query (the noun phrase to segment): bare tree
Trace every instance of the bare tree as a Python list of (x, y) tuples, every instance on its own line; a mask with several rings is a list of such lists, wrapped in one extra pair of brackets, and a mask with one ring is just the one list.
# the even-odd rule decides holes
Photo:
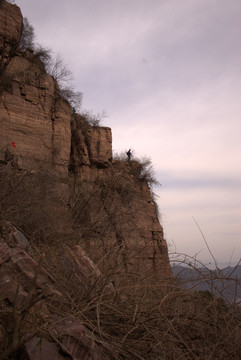
[(44, 65), (45, 69), (49, 74), (49, 68), (51, 65), (52, 64), (51, 49), (45, 47), (39, 44), (35, 44), (37, 45), (34, 45), (34, 53), (35, 57), (39, 58), (42, 62)]
[(59, 54), (57, 54), (54, 59), (53, 59), (48, 63), (46, 68), (49, 73), (57, 82), (59, 86), (60, 92), (61, 97), (63, 98), (70, 103), (73, 108), (78, 109), (80, 108), (82, 100), (82, 93), (74, 90), (74, 88), (71, 83), (73, 79), (73, 76), (71, 71), (68, 67), (68, 66), (64, 64), (63, 60)]
[(34, 43), (35, 35), (33, 26), (29, 23), (29, 21), (25, 16), (23, 19), (22, 35), (21, 33), (20, 48), (23, 52), (24, 51), (28, 48), (33, 49), (34, 47)]
[(29, 22), (26, 16), (23, 20), (22, 35), (21, 34), (20, 49), (25, 52), (28, 48), (33, 50), (35, 58), (37, 58), (41, 60), (43, 64), (46, 71), (55, 79), (58, 84), (60, 92), (60, 96), (70, 103), (73, 108), (79, 110), (81, 105), (82, 99), (82, 93), (74, 90), (74, 88), (71, 83), (73, 79), (72, 73), (69, 69), (64, 63), (62, 59), (58, 53), (53, 59), (51, 56), (51, 50), (47, 49), (40, 45), (34, 43), (35, 35), (33, 26)]
[(100, 126), (104, 118), (106, 118), (108, 116), (106, 112), (104, 111), (100, 112), (102, 113), (93, 114), (93, 113), (94, 112), (85, 110), (81, 112), (81, 114), (86, 120), (89, 124), (95, 127), (96, 127)]
[(75, 91), (71, 85), (63, 87), (60, 87), (60, 94), (62, 98), (69, 102), (72, 107), (76, 110), (78, 110), (80, 109), (83, 95), (81, 92)]
[(67, 83), (68, 83), (73, 80), (73, 76), (72, 73), (64, 63), (62, 59), (58, 53), (53, 60), (51, 65), (50, 66), (49, 71), (50, 73), (58, 83), (60, 87)]

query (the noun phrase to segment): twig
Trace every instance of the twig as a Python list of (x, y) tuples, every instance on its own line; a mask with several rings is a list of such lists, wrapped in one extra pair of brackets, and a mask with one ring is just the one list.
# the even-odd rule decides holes
[(215, 258), (209, 246), (203, 233), (198, 223), (194, 217), (192, 217), (200, 232), (206, 245), (209, 252), (214, 261), (214, 262), (216, 269), (220, 270), (218, 266)]

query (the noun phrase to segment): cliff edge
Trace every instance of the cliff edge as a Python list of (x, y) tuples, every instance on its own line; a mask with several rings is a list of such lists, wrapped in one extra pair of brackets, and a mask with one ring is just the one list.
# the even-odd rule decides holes
[(48, 73), (39, 53), (36, 49), (21, 46), (24, 24), (20, 8), (4, 0), (0, 0), (0, 359), (56, 360), (161, 359), (239, 359), (241, 354), (240, 335), (240, 311), (233, 310), (213, 294), (183, 290), (173, 279), (169, 261), (167, 247), (151, 187), (153, 179), (145, 162), (113, 159), (111, 128), (92, 125), (87, 115), (76, 113), (65, 97), (56, 79)]
[[(17, 201), (25, 208), (25, 200), (22, 194), (27, 192), (29, 204), (38, 203), (46, 214), (46, 218), (51, 219), (54, 215), (53, 224), (64, 237), (73, 228), (78, 241), (96, 260), (110, 252), (113, 247), (117, 247), (120, 253), (125, 271), (141, 271), (151, 278), (159, 279), (171, 276), (166, 243), (163, 237), (163, 229), (159, 223), (154, 202), (147, 182), (140, 178), (141, 165), (134, 161), (112, 161), (112, 137), (110, 128), (90, 125), (84, 116), (72, 112), (72, 107), (61, 95), (57, 81), (47, 73), (41, 60), (32, 49), (21, 51), (20, 46), (22, 23), (22, 16), (19, 8), (3, 1), (0, 12), (1, 21), (6, 25), (0, 34), (1, 60), (0, 129), (0, 158), (3, 165), (11, 161), (18, 170), (31, 172), (31, 176), (22, 180), (21, 185), (16, 183), (22, 198)], [(8, 219), (16, 223), (16, 219)]]
[[(166, 243), (158, 218), (155, 203), (148, 183), (142, 175), (143, 166), (135, 161), (112, 160), (112, 136), (110, 128), (91, 125), (86, 116), (74, 112), (71, 105), (62, 95), (57, 81), (47, 72), (44, 63), (32, 48), (22, 49), (20, 45), (23, 28), (23, 20), (20, 8), (2, 0), (0, 6), (0, 219), (0, 306), (1, 310), (0, 343), (1, 359), (12, 357), (34, 360), (42, 358), (61, 359), (67, 356), (72, 359), (88, 359), (99, 360), (111, 358), (113, 351), (103, 344), (98, 344), (99, 335), (93, 338), (91, 321), (92, 305), (103, 301), (110, 306), (121, 302), (125, 307), (129, 300), (129, 288), (138, 285), (142, 294), (142, 284), (159, 284), (172, 278)], [(82, 307), (84, 318), (77, 314)], [(108, 317), (109, 309), (103, 311)], [(89, 324), (85, 323), (84, 319), (88, 319)]]

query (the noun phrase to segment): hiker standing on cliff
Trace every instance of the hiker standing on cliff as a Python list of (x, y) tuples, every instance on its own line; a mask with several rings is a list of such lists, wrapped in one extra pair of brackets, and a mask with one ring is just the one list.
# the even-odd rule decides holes
[(128, 157), (128, 161), (130, 161), (132, 154), (130, 148), (127, 153), (126, 153)]

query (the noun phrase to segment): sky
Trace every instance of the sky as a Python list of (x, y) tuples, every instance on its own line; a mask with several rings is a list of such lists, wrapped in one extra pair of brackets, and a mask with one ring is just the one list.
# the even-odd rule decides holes
[(113, 136), (113, 152), (119, 153), (130, 149), (139, 158), (146, 156), (151, 158), (160, 187), (155, 189), (165, 236), (168, 243), (170, 258), (174, 258), (174, 253), (182, 253), (199, 260), (206, 265), (212, 265), (214, 255), (219, 267), (237, 263), (241, 255), (241, 102), (241, 0), (47, 0), (15, 0), (34, 28), (37, 42), (59, 54), (72, 72), (74, 89), (83, 93), (82, 108), (97, 114), (104, 111), (107, 115), (102, 125), (111, 127)]

